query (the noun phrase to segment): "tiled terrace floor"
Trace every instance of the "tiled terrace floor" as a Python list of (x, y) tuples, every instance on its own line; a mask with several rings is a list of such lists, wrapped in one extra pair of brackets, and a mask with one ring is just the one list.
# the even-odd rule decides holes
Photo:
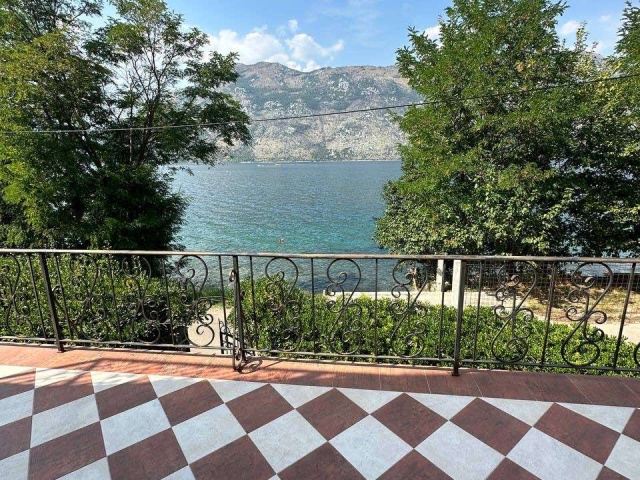
[(61, 354), (47, 347), (0, 346), (0, 479), (39, 478), (190, 479), (194, 478), (233, 479), (377, 478), (390, 479), (490, 478), (495, 479), (609, 479), (640, 478), (640, 380), (625, 378), (467, 370), (455, 379), (448, 370), (269, 361), (241, 374), (232, 371), (228, 359), (180, 354), (74, 349)]

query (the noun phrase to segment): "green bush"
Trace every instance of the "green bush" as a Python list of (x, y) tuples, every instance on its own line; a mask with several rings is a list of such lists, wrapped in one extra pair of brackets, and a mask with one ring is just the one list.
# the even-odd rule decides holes
[[(410, 302), (400, 299), (374, 299), (365, 296), (349, 300), (349, 294), (338, 292), (333, 296), (313, 295), (284, 281), (260, 279), (252, 286), (248, 281), (242, 284), (246, 342), (253, 350), (285, 355), (289, 352), (308, 352), (312, 354), (340, 354), (350, 360), (363, 360), (376, 355), (375, 361), (403, 361), (414, 364), (434, 364), (443, 359), (450, 362), (453, 358), (457, 313), (455, 308)], [(594, 367), (608, 367), (612, 365), (617, 338), (600, 334), (596, 327), (586, 327), (586, 335), (593, 343), (586, 342), (577, 324), (546, 323), (521, 310), (514, 325), (499, 316), (500, 311), (489, 307), (467, 307), (463, 313), (461, 344), (461, 358), (469, 364), (474, 360), (487, 367), (528, 369), (527, 363), (541, 364), (546, 337), (544, 360), (546, 365), (567, 367), (549, 367), (556, 371), (574, 370), (597, 373), (582, 367), (588, 364)], [(635, 345), (624, 340), (621, 344), (618, 361), (618, 368), (638, 368), (633, 359)], [(388, 360), (383, 357), (401, 357)]]
[[(120, 257), (64, 254), (47, 257), (47, 264), (62, 336), (66, 340), (84, 340), (96, 343), (107, 342), (137, 343), (145, 345), (164, 344), (187, 345), (192, 344), (188, 338), (188, 326), (199, 322), (199, 340), (206, 345), (217, 340), (217, 326), (207, 310), (220, 301), (221, 291), (205, 284), (196, 277), (190, 278), (190, 265), (182, 265), (181, 275), (163, 259), (134, 256)], [(36, 255), (5, 255), (0, 258), (0, 337), (43, 338), (52, 340), (54, 336), (40, 258)]]

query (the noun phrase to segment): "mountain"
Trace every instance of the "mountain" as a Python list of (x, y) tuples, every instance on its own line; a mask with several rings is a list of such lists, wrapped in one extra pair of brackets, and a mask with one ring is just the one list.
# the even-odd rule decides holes
[[(252, 65), (236, 65), (240, 77), (236, 83), (226, 87), (225, 91), (231, 94), (238, 100), (253, 119), (305, 115), (317, 113), (360, 109), (408, 103), (419, 101), (419, 97), (399, 74), (395, 67), (354, 66), (334, 68), (324, 68), (309, 72), (300, 72), (277, 63), (262, 62)], [(363, 159), (398, 159), (396, 145), (403, 141), (403, 136), (387, 110), (315, 118), (262, 122), (254, 122), (250, 128), (253, 138), (252, 146), (231, 148), (230, 159), (237, 161), (354, 160)]]

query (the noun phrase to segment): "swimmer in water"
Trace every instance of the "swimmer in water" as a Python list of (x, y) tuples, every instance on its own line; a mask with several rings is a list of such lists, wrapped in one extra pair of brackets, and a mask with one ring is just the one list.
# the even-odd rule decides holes
[(279, 241), (280, 244), (284, 244), (285, 242), (285, 241), (284, 237), (281, 237)]

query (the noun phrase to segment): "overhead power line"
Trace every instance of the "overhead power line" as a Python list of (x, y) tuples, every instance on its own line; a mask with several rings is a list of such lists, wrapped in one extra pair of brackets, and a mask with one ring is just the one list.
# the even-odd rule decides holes
[[(528, 89), (519, 89), (480, 95), (391, 105), (339, 111), (324, 112), (300, 115), (260, 118), (250, 120), (251, 123), (259, 123), (316, 118), (377, 111), (399, 109), (412, 107), (450, 103), (457, 103), (469, 101), (532, 93), (570, 87), (578, 87), (593, 84), (614, 81), (622, 81), (640, 77), (640, 74), (628, 74), (618, 76), (568, 83), (536, 87)], [(92, 127), (80, 129), (23, 130), (16, 130), (0, 131), (0, 134), (52, 134), (75, 133), (108, 132), (127, 132), (148, 130), (153, 131), (186, 128), (202, 128), (228, 125), (245, 122), (241, 120), (229, 120), (220, 122), (209, 122), (151, 126), (145, 127), (130, 127), (102, 128)]]

